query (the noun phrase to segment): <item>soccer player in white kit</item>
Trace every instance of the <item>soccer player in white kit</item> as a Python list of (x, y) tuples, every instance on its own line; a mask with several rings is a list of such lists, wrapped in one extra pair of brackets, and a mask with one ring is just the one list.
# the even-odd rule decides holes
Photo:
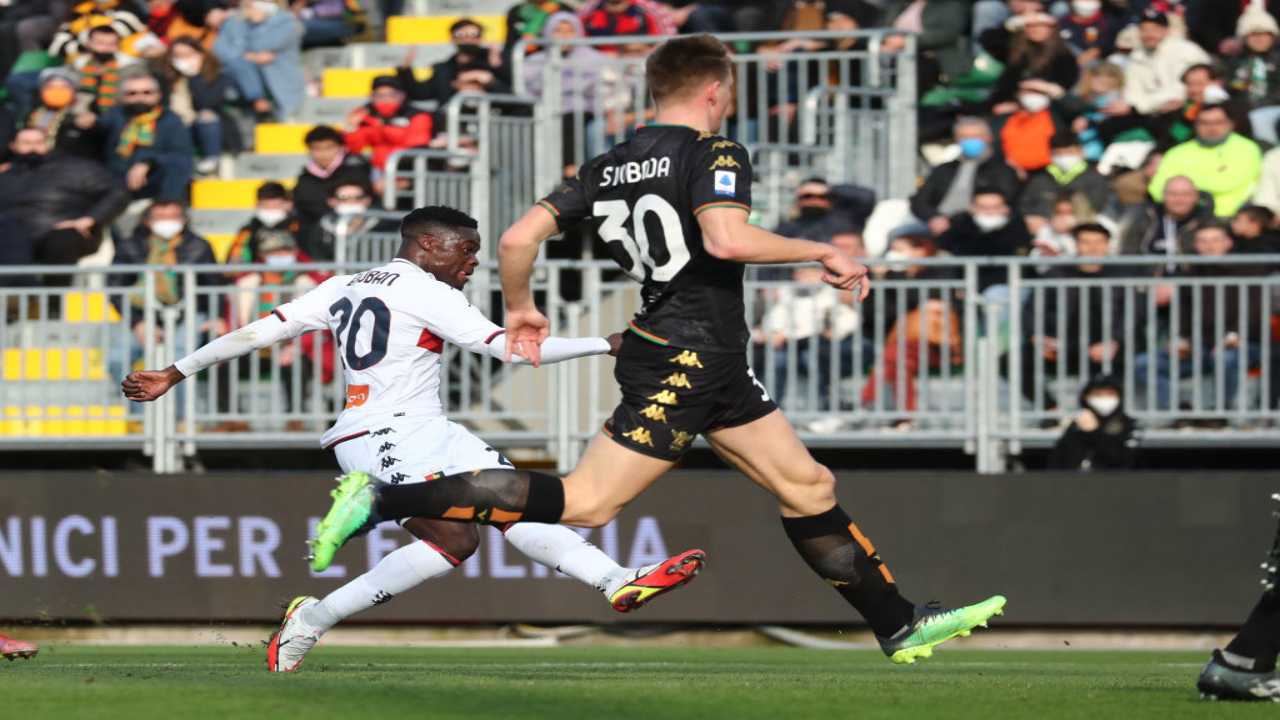
[[(336, 276), (265, 317), (205, 345), (165, 370), (133, 372), (121, 383), (125, 396), (134, 401), (154, 401), (183, 379), (210, 366), (316, 330), (332, 330), (347, 383), (347, 404), (334, 425), (322, 436), (322, 446), (333, 450), (343, 472), (364, 471), (395, 484), (416, 483), (467, 471), (512, 467), (504, 455), (444, 416), (440, 395), (441, 352), (445, 342), (499, 359), (506, 357), (505, 332), (470, 304), (461, 290), (478, 264), (479, 237), (476, 221), (458, 210), (430, 206), (410, 212), (401, 222), (402, 245), (396, 258), (380, 267), (352, 275)], [(401, 524), (420, 539), (387, 555), (373, 569), (323, 598), (295, 597), (268, 645), (268, 669), (293, 672), (324, 633), (345, 618), (386, 601), (428, 579), (450, 572), (476, 549), (478, 533), (475, 523), (413, 518)], [(692, 579), (702, 567), (704, 552), (691, 549), (653, 567), (624, 569), (568, 527), (534, 523), (513, 523), (502, 528), (506, 539), (531, 559), (597, 588), (621, 613), (633, 610)], [(619, 338), (549, 338), (542, 346), (542, 363), (612, 353)], [(469, 508), (458, 508), (458, 519), (470, 519)]]

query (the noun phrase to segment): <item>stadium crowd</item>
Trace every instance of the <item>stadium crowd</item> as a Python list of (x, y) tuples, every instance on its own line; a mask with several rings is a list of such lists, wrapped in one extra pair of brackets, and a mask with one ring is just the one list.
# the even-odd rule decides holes
[[(387, 159), (399, 149), (442, 146), (446, 141), (440, 109), (460, 91), (542, 94), (544, 56), (521, 39), (889, 28), (882, 40), (770, 40), (733, 48), (781, 58), (790, 53), (875, 48), (888, 55), (902, 51), (906, 34), (917, 36), (921, 172), (919, 189), (909, 198), (877, 198), (866, 189), (809, 178), (795, 187), (794, 206), (780, 233), (838, 244), (873, 261), (884, 278), (937, 279), (946, 271), (909, 263), (914, 258), (1006, 255), (1079, 256), (1080, 264), (1043, 270), (1053, 276), (1076, 278), (1142, 273), (1164, 276), (1261, 275), (1277, 269), (1269, 265), (1158, 265), (1151, 269), (1091, 264), (1088, 259), (1113, 254), (1216, 255), (1280, 252), (1280, 50), (1276, 3), (1155, 0), (782, 0), (750, 3), (595, 0), (588, 2), (519, 2), (509, 8), (505, 44), (490, 43), (480, 22), (462, 18), (449, 28), (454, 51), (420, 80), (412, 45), (397, 71), (374, 79), (369, 97), (340, 127), (316, 126), (305, 137), (307, 157), (291, 190), (276, 182), (260, 186), (253, 214), (230, 247), (226, 262), (268, 263), (277, 273), (204, 273), (201, 281), (248, 287), (264, 283), (309, 286), (324, 276), (289, 270), (290, 263), (333, 259), (336, 229), (386, 224), (359, 218), (384, 196)], [(224, 175), (232, 157), (250, 151), (256, 123), (294, 119), (319, 85), (303, 58), (310, 49), (381, 40), (381, 19), (404, 11), (404, 2), (380, 0), (373, 9), (356, 0), (6, 0), (0, 3), (0, 76), (4, 76), (0, 144), (7, 149), (0, 167), (0, 264), (213, 263), (214, 251), (189, 223), (192, 179)], [(784, 364), (793, 343), (802, 357), (860, 354), (884, 381), (868, 383), (849, 403), (871, 403), (887, 386), (901, 409), (914, 409), (917, 372), (959, 362), (959, 316), (920, 293), (884, 300), (885, 346), (851, 346), (859, 326), (867, 339), (876, 313), (828, 294), (784, 292), (773, 296), (754, 333), (756, 359)], [(1098, 373), (1119, 357), (1119, 337), (1104, 334), (1100, 317), (1077, 317), (1078, 297), (1068, 296), (1043, 336), (1023, 338), (1022, 362), (1068, 363), (1070, 373)], [(1225, 303), (1226, 322), (1194, 329), (1183, 312), (1179, 343), (1203, 342), (1209, 363), (1253, 367), (1259, 362), (1258, 331), (1241, 332), (1240, 322), (1265, 322), (1253, 298)], [(572, 49), (561, 106), (571, 113), (607, 87), (602, 56), (643, 54), (649, 46), (621, 44)], [(1170, 405), (1169, 379), (1192, 372), (1187, 362), (1142, 348), (1134, 371), (1159, 385), (1158, 405)], [(806, 89), (792, 81), (765, 86), (772, 116), (793, 114)], [(979, 291), (990, 299), (1011, 301), (1002, 270), (993, 267), (979, 275)], [(207, 309), (215, 331), (247, 322), (255, 308)], [(1056, 336), (1088, 337), (1088, 353), (1058, 357)], [(4, 282), (66, 286), (72, 278), (57, 273)], [(512, 78), (513, 53), (524, 53), (524, 78)], [(1166, 287), (1155, 290), (1161, 310), (1178, 294)], [(176, 305), (180, 299), (171, 289), (160, 299)], [(834, 81), (814, 72), (813, 84)]]

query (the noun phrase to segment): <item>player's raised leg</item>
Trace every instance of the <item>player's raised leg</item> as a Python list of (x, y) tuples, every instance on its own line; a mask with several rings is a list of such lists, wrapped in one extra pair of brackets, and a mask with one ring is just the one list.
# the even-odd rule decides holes
[(626, 449), (602, 434), (592, 441), (578, 466), (565, 479), (539, 471), (508, 469), (487, 469), (447, 476), (431, 482), (408, 485), (383, 485), (365, 472), (352, 472), (342, 477), (332, 495), (334, 503), (318, 527), (313, 547), (312, 568), (317, 571), (327, 568), (337, 550), (352, 537), (387, 519), (418, 517), (501, 525), (517, 522), (528, 522), (596, 527), (607, 524), (621, 508), (671, 467), (673, 462), (654, 458)]
[(915, 606), (901, 595), (895, 579), (873, 545), (836, 501), (834, 474), (813, 459), (781, 412), (776, 410), (766, 416), (740, 426), (711, 431), (707, 437), (716, 452), (778, 498), (785, 532), (804, 561), (867, 620), (885, 652), (895, 663), (909, 663), (932, 654), (933, 647), (954, 637), (968, 635), (974, 627), (984, 626), (991, 616), (1001, 614), (1006, 599), (997, 595), (976, 605), (948, 610), (935, 605)]

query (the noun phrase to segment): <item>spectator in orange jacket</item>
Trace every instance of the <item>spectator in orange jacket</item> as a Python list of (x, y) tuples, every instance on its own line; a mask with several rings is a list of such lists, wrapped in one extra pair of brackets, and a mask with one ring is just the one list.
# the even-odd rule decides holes
[(348, 119), (349, 132), (345, 135), (348, 151), (359, 153), (368, 148), (372, 150), (372, 164), (376, 173), (375, 186), (379, 186), (386, 161), (392, 153), (404, 149), (426, 146), (432, 137), (433, 126), (431, 114), (418, 111), (408, 104), (406, 92), (400, 81), (394, 76), (382, 76), (374, 80), (370, 103), (355, 110)]

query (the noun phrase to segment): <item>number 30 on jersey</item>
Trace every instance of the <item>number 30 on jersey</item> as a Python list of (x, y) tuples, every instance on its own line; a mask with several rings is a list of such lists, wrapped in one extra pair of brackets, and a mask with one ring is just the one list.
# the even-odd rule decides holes
[[(634, 279), (641, 281), (670, 282), (689, 261), (691, 256), (685, 240), (679, 214), (671, 204), (657, 194), (646, 194), (639, 198), (632, 209), (625, 200), (599, 200), (594, 203), (593, 216), (604, 218), (597, 232), (606, 243), (619, 243), (631, 260), (631, 266), (625, 270)], [(662, 236), (658, 242), (651, 242), (645, 223), (646, 216), (652, 213), (658, 218)]]

